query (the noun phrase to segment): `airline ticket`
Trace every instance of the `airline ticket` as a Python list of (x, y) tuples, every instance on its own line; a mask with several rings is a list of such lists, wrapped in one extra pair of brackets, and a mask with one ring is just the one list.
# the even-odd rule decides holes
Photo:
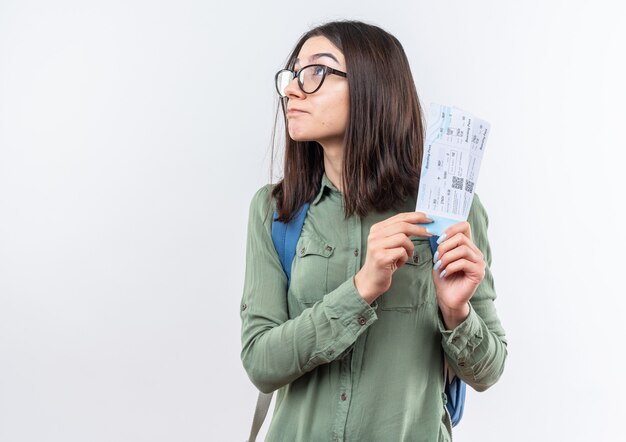
[(416, 210), (427, 214), (435, 223), (423, 224), (435, 235), (440, 235), (451, 225), (467, 219), (471, 205), (483, 155), (490, 127), (489, 123), (459, 108), (432, 103), (429, 108)]

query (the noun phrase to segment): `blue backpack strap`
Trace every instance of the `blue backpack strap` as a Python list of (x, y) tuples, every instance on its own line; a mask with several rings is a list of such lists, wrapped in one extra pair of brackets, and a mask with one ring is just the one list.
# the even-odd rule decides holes
[(275, 247), (278, 254), (284, 271), (290, 284), (291, 270), (291, 265), (295, 256), (297, 243), (300, 236), (306, 215), (309, 207), (309, 203), (305, 203), (299, 210), (289, 223), (284, 223), (277, 220), (278, 216), (278, 212), (274, 211), (272, 226), (272, 239)]
[(462, 381), (459, 377), (455, 376), (452, 381), (452, 382), (446, 385), (447, 407), (451, 418), (452, 426), (456, 426), (460, 421), (463, 414), (466, 392), (466, 383)]
[[(446, 406), (451, 418), (452, 426), (456, 426), (462, 418), (465, 400), (466, 390), (466, 383), (461, 380), (458, 376), (455, 376), (451, 383), (446, 382), (445, 391), (447, 398)], [(437, 241), (440, 236), (432, 236), (428, 238), (433, 256), (438, 246)]]

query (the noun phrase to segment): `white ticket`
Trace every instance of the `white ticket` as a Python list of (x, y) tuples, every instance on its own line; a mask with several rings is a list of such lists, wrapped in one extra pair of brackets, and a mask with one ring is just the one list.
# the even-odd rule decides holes
[(424, 225), (435, 235), (440, 235), (451, 225), (467, 219), (472, 202), (481, 162), (490, 128), (490, 124), (461, 109), (432, 103), (429, 109), (416, 211), (424, 212), (436, 222)]

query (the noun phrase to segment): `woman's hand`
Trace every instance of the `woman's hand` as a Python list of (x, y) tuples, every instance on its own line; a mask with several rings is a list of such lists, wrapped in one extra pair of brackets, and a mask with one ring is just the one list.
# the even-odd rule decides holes
[(469, 222), (465, 221), (453, 225), (446, 229), (444, 234), (439, 239), (439, 245), (434, 258), (433, 277), (438, 303), (448, 329), (453, 329), (465, 320), (469, 314), (470, 309), (468, 303), (479, 285), (484, 278), (486, 266), (482, 252), (472, 241), (471, 228)]
[(370, 304), (382, 294), (388, 290), (391, 284), (393, 273), (400, 267), (405, 264), (414, 251), (414, 246), (409, 236), (433, 236), (422, 226), (417, 226), (416, 223), (432, 223), (423, 212), (403, 212), (373, 225), (370, 230), (368, 237), (366, 258), (363, 266), (357, 274), (354, 279), (357, 290), (364, 300)]

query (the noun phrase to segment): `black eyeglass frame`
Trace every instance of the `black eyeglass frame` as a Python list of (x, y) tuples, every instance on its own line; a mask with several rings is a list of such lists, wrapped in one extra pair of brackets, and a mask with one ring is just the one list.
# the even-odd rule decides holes
[[(322, 64), (310, 64), (299, 69), (297, 72), (290, 69), (283, 69), (277, 72), (275, 76), (275, 86), (278, 93), (281, 98), (285, 98), (287, 97), (284, 93), (279, 90), (278, 79), (279, 75), (284, 72), (290, 72), (292, 75), (291, 82), (294, 78), (298, 79), (297, 83), (301, 91), (306, 94), (312, 94), (316, 92), (320, 89), (324, 82), (326, 77), (331, 74), (334, 74), (342, 77), (347, 78), (347, 73), (330, 67)], [(324, 71), (322, 79), (317, 87), (313, 91), (309, 92), (305, 91), (303, 87), (303, 82), (300, 77), (300, 73), (305, 69), (313, 66), (318, 67), (322, 67)]]

